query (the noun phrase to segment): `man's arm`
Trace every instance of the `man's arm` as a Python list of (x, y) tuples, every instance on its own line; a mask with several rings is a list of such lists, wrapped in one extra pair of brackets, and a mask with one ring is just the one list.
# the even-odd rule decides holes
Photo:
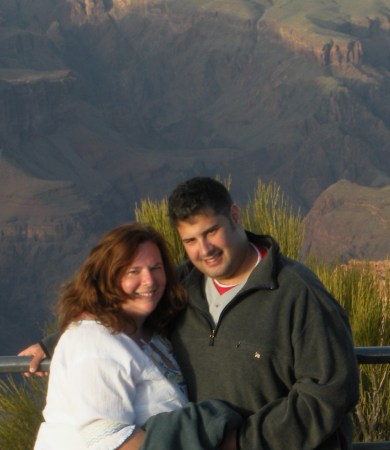
[(219, 450), (237, 450), (237, 429), (234, 429), (227, 432), (221, 445), (218, 449)]
[[(239, 442), (240, 448), (249, 448), (255, 441), (258, 449), (265, 446), (282, 448), (287, 442), (291, 448), (305, 450), (316, 448), (341, 448), (337, 440), (352, 439), (352, 424), (348, 416), (359, 399), (359, 373), (350, 330), (347, 318), (340, 308), (332, 305), (334, 301), (323, 287), (317, 290), (313, 285), (312, 289), (301, 296), (307, 296), (308, 301), (304, 303), (303, 316), (298, 320), (302, 322), (297, 329), (302, 331), (294, 335), (294, 376), (296, 380), (286, 397), (276, 398), (247, 419), (240, 431)], [(328, 300), (320, 301), (321, 297)]]
[(25, 372), (24, 375), (27, 377), (31, 376), (31, 374), (38, 376), (47, 376), (48, 372), (37, 371), (42, 360), (46, 358), (51, 358), (53, 354), (55, 347), (57, 344), (61, 334), (59, 332), (50, 335), (44, 338), (40, 343), (36, 343), (21, 351), (17, 356), (32, 356), (32, 358), (29, 369), (29, 372)]
[(118, 446), (118, 450), (137, 450), (141, 449), (144, 439), (145, 432), (141, 429), (137, 428), (134, 432), (119, 448)]
[(153, 450), (157, 448), (161, 450), (166, 450), (190, 448), (193, 450), (213, 449), (226, 450), (237, 450), (234, 437), (236, 430), (242, 423), (242, 417), (226, 403), (218, 400), (205, 400), (197, 403), (190, 402), (182, 408), (171, 412), (157, 414), (149, 418), (144, 425), (145, 433), (143, 445), (140, 450)]
[(33, 374), (40, 377), (48, 375), (48, 372), (37, 371), (42, 360), (46, 358), (47, 356), (40, 344), (36, 343), (21, 351), (17, 356), (33, 356), (29, 368), (29, 372), (25, 372), (24, 374), (26, 377), (30, 377)]

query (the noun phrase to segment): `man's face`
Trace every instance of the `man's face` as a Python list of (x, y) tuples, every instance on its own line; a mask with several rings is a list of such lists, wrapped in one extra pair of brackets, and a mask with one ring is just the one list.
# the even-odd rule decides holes
[(247, 252), (248, 244), (245, 233), (240, 223), (240, 212), (237, 206), (233, 204), (229, 218), (222, 215), (217, 215), (211, 210), (191, 217), (185, 221), (180, 221), (177, 225), (177, 230), (180, 236), (187, 254), (189, 258), (196, 268), (206, 275), (226, 284), (233, 284), (242, 280), (236, 280), (240, 275), (240, 267), (243, 260), (243, 256)]

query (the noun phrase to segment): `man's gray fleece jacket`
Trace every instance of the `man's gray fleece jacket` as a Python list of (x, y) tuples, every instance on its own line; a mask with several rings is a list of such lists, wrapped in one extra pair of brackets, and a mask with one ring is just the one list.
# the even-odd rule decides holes
[(195, 402), (207, 399), (225, 400), (246, 418), (239, 431), (238, 444), (240, 450), (335, 450), (351, 448), (352, 428), (350, 413), (359, 398), (359, 377), (349, 323), (344, 310), (326, 290), (317, 277), (305, 266), (282, 255), (276, 242), (270, 237), (247, 233), (250, 241), (267, 249), (267, 255), (253, 271), (244, 287), (222, 313), (216, 327), (208, 311), (202, 274), (194, 268), (183, 270), (182, 281), (189, 293), (189, 306), (179, 319), (171, 337), (175, 354), (188, 384), (190, 400)]

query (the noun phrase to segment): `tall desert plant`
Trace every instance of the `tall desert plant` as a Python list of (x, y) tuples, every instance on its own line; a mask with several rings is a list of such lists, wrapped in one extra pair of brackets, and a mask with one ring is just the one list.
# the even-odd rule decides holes
[(390, 318), (389, 313), (390, 305), (386, 297), (387, 293), (384, 284), (389, 277), (389, 270), (381, 277), (368, 263), (345, 265), (337, 263), (333, 264), (318, 261), (313, 259), (306, 262), (319, 277), (327, 288), (346, 310), (352, 327), (355, 345), (360, 346), (390, 345)]
[(44, 403), (47, 381), (48, 380), (39, 378), (24, 379), (20, 382), (16, 382), (14, 377), (9, 376), (4, 380), (0, 380), (0, 449), (25, 450), (29, 450), (33, 449), (34, 444), (38, 429), (42, 419), (41, 413)]
[[(390, 292), (383, 289), (382, 280), (389, 286), (390, 270), (385, 275), (384, 280), (379, 279), (378, 275), (368, 264), (360, 268), (360, 277), (354, 285), (354, 300), (351, 306), (351, 318), (355, 341), (359, 346), (382, 345), (390, 345), (390, 303), (386, 296)], [(361, 376), (360, 395), (361, 399), (356, 409), (356, 419), (359, 439), (366, 441), (383, 440), (390, 440), (390, 363), (380, 365), (361, 365), (360, 370)]]
[(278, 242), (283, 253), (293, 259), (297, 259), (301, 250), (304, 236), (304, 225), (299, 211), (295, 214), (292, 207), (277, 184), (273, 181), (267, 185), (258, 179), (258, 184), (254, 191), (253, 198), (249, 199), (243, 210), (243, 220), (245, 228), (254, 232), (262, 234), (268, 234), (274, 237)]
[(172, 255), (176, 264), (179, 264), (184, 259), (184, 249), (180, 239), (176, 231), (170, 224), (168, 216), (168, 203), (167, 198), (164, 198), (160, 201), (155, 201), (150, 199), (142, 200), (139, 206), (137, 204), (134, 211), (136, 220), (139, 222), (149, 224), (158, 230), (164, 237), (170, 246)]

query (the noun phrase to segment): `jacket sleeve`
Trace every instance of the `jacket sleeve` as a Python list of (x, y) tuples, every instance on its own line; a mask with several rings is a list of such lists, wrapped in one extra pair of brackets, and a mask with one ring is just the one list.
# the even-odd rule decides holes
[(227, 405), (226, 403), (218, 400), (207, 400), (197, 403), (189, 403), (183, 408), (176, 411), (158, 414), (148, 419), (144, 427), (146, 433), (143, 444), (140, 450), (153, 450), (157, 449), (162, 450), (182, 449), (189, 450), (214, 450), (219, 447), (224, 437), (225, 432), (229, 430), (238, 428), (242, 421), (241, 416)]
[(39, 343), (42, 348), (48, 357), (48, 358), (52, 358), (54, 351), (55, 348), (61, 336), (61, 332), (57, 332), (43, 338), (41, 342)]

